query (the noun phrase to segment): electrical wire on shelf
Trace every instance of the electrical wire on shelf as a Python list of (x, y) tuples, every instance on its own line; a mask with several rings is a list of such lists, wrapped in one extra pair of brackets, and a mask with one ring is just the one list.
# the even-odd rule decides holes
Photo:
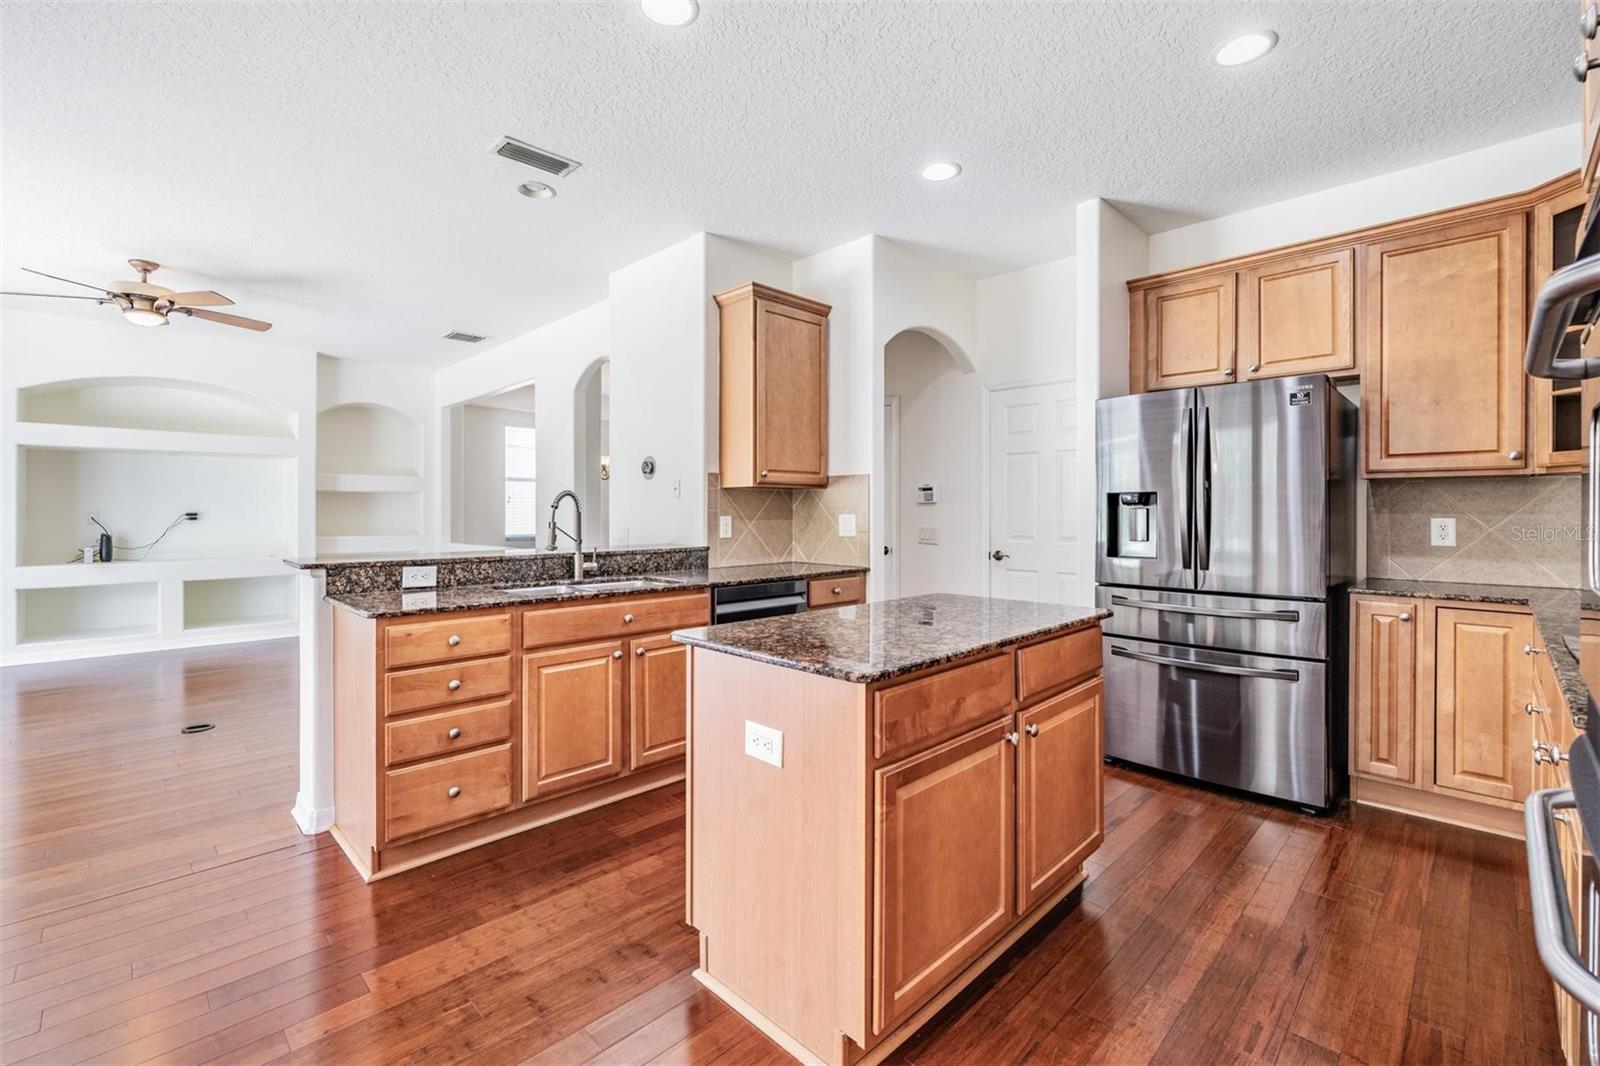
[[(135, 559), (129, 561), (142, 561), (148, 558), (149, 553), (174, 529), (188, 519), (189, 512), (182, 512), (154, 540), (142, 545), (132, 546), (113, 543), (116, 552), (143, 552)], [(100, 528), (107, 536), (111, 536), (110, 531), (96, 518), (91, 516), (90, 521)], [(81, 548), (69, 562), (76, 563), (82, 561), (85, 553)]]

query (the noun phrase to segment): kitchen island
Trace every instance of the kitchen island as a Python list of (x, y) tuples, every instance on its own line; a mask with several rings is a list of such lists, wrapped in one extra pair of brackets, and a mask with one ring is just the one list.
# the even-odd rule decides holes
[(855, 1064), (884, 1058), (1085, 879), (1082, 864), (1103, 838), (1099, 622), (1108, 612), (1091, 608), (951, 595), (931, 595), (676, 632), (673, 639), (690, 646), (688, 920), (700, 933), (700, 981), (802, 1061)]

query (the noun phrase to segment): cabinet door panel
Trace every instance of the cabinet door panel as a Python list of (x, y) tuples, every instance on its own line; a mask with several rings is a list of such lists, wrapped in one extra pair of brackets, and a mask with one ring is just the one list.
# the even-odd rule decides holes
[(1530, 466), (1525, 454), (1526, 377), (1522, 369), (1526, 284), (1525, 217), (1520, 213), (1447, 226), (1362, 246), (1360, 343), (1363, 374), (1366, 473), (1521, 472)]
[(1145, 388), (1156, 389), (1218, 384), (1231, 380), (1234, 374), (1236, 275), (1228, 273), (1172, 283), (1145, 291), (1144, 301)]
[(1017, 869), (1019, 914), (1025, 912), (1069, 881), (1083, 861), (1103, 842), (1103, 765), (1101, 681), (1097, 678), (1019, 714)]
[(1417, 600), (1353, 598), (1352, 602), (1351, 773), (1408, 784), (1416, 784), (1416, 632), (1423, 621)]
[(629, 702), (631, 767), (635, 769), (683, 755), (686, 746), (687, 682), (688, 647), (673, 641), (669, 634), (629, 641), (630, 698)]
[(1531, 615), (1513, 613), (1440, 608), (1437, 614), (1435, 705), (1435, 786), (1510, 802), (1521, 802), (1531, 789), (1531, 725), (1523, 707), (1532, 696), (1531, 659), (1524, 650), (1534, 639)]
[(827, 484), (827, 317), (766, 300), (756, 301), (756, 454), (758, 483), (770, 485), (810, 485)]
[(1012, 922), (1014, 903), (1015, 748), (1008, 738), (1010, 718), (875, 772), (874, 1031), (881, 1034), (896, 1025), (988, 947)]
[(1346, 248), (1288, 259), (1247, 269), (1241, 276), (1239, 359), (1243, 379), (1347, 371), (1354, 368), (1353, 321), (1353, 249)]
[(523, 799), (538, 797), (620, 774), (624, 767), (622, 736), (623, 680), (622, 643), (614, 641), (525, 655), (524, 662), (523, 707)]

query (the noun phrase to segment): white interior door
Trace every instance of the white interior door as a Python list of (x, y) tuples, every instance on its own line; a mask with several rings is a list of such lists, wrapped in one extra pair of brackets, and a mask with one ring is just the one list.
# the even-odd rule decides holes
[(1078, 548), (1084, 522), (1092, 523), (1094, 515), (1082, 516), (1076, 491), (1078, 438), (1075, 389), (1069, 381), (992, 390), (989, 397), (989, 593), (992, 597), (1070, 603), (1077, 586)]
[(899, 461), (900, 454), (898, 429), (899, 415), (899, 396), (885, 397), (884, 410), (884, 467), (883, 476), (884, 526), (882, 538), (882, 587), (884, 599), (893, 599), (899, 597), (897, 553), (898, 547)]

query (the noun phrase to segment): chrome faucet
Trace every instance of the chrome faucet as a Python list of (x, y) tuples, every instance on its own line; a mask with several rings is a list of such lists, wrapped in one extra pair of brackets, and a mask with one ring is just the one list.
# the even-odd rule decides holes
[[(573, 564), (574, 570), (573, 578), (582, 578), (586, 572), (597, 568), (598, 563), (592, 562), (586, 563), (583, 556), (582, 525), (582, 514), (581, 501), (575, 492), (569, 489), (559, 492), (552, 502), (548, 531), (547, 550), (554, 551), (557, 547), (557, 533), (564, 535), (574, 542)], [(568, 497), (573, 501), (575, 516), (575, 532), (569, 533), (557, 525), (556, 519), (561, 502)]]

